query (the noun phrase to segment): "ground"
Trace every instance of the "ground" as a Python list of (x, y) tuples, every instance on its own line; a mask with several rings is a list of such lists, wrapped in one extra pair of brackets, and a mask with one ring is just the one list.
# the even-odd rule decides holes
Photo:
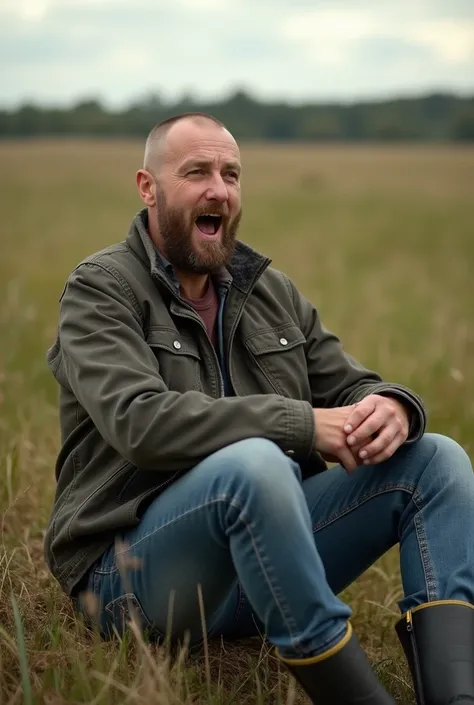
[[(304, 703), (304, 699), (278, 665), (267, 643), (257, 640), (242, 644), (210, 644), (203, 654), (173, 658), (144, 644), (139, 634), (120, 644), (105, 644), (84, 631), (44, 565), (41, 542), (54, 495), (54, 466), (58, 446), (57, 389), (45, 363), (45, 351), (54, 339), (60, 293), (67, 274), (82, 257), (124, 237), (130, 220), (140, 207), (133, 178), (140, 165), (143, 145), (139, 142), (27, 141), (0, 144), (0, 210), (2, 214), (0, 270), (0, 510), (2, 538), (0, 552), (0, 703), (50, 704), (75, 703), (152, 705)], [(340, 335), (347, 351), (390, 380), (410, 385), (424, 397), (429, 411), (429, 430), (451, 435), (474, 457), (472, 422), (474, 415), (474, 304), (472, 278), (474, 267), (474, 149), (444, 146), (251, 146), (243, 147), (243, 184), (244, 216), (240, 237), (273, 258), (273, 265), (287, 272), (318, 307), (325, 325)], [(343, 594), (354, 610), (353, 625), (379, 674), (401, 703), (413, 703), (409, 677), (393, 628), (402, 592), (396, 547)]]

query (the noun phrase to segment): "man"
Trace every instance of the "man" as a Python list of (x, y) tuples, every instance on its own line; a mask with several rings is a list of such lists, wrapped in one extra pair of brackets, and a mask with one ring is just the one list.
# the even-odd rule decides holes
[[(425, 434), (425, 415), (420, 398), (404, 387), (386, 382), (345, 354), (337, 338), (322, 327), (317, 312), (285, 275), (269, 267), (269, 260), (235, 238), (241, 214), (239, 148), (230, 133), (213, 117), (192, 113), (169, 120), (152, 129), (146, 144), (144, 166), (137, 174), (138, 191), (145, 208), (135, 217), (126, 240), (86, 259), (71, 274), (62, 295), (58, 337), (47, 358), (60, 387), (62, 445), (57, 464), (57, 494), (46, 538), (47, 562), (65, 591), (77, 601), (85, 590), (97, 596), (99, 624), (104, 637), (123, 628), (130, 615), (139, 618), (150, 637), (200, 642), (202, 606), (208, 635), (232, 638), (263, 632), (314, 703), (380, 705), (395, 702), (376, 679), (350, 625), (351, 609), (336, 596), (383, 553), (399, 542), (404, 595), (397, 629), (411, 666), (420, 703), (471, 703), (474, 699), (474, 477), (468, 457), (458, 444), (444, 436)], [(328, 470), (322, 458), (340, 463)]]

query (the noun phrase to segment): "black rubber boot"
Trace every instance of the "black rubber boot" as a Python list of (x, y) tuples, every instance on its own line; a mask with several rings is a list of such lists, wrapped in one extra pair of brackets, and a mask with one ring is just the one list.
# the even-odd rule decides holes
[(468, 603), (448, 600), (425, 603), (404, 614), (395, 627), (408, 661), (414, 684), (418, 705), (474, 705), (474, 607)]
[(279, 656), (290, 672), (303, 688), (314, 705), (395, 705), (395, 700), (390, 696), (377, 679), (358, 640), (349, 623), (347, 633), (339, 643), (324, 653), (312, 658), (289, 660)]

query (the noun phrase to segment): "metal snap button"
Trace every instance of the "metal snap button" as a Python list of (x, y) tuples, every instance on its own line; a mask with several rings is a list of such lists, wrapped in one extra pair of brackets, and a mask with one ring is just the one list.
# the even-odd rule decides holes
[(280, 341), (279, 341), (281, 345), (286, 346), (288, 344), (288, 340), (285, 338), (284, 337), (280, 338)]
[(177, 340), (176, 339), (173, 343), (174, 348), (178, 350), (181, 349), (181, 343)]

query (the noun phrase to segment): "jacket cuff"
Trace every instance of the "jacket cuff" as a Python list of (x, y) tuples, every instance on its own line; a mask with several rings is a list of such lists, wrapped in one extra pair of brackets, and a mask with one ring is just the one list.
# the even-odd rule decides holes
[(369, 394), (378, 394), (382, 396), (393, 397), (402, 403), (409, 412), (409, 418), (410, 422), (408, 436), (405, 443), (409, 444), (418, 441), (423, 435), (425, 431), (427, 422), (427, 413), (421, 397), (409, 389), (401, 385), (380, 383), (370, 390)]
[(286, 406), (288, 422), (287, 431), (282, 448), (289, 457), (307, 458), (314, 450), (315, 436), (315, 428), (314, 413), (311, 404), (307, 402), (284, 398), (284, 402)]

